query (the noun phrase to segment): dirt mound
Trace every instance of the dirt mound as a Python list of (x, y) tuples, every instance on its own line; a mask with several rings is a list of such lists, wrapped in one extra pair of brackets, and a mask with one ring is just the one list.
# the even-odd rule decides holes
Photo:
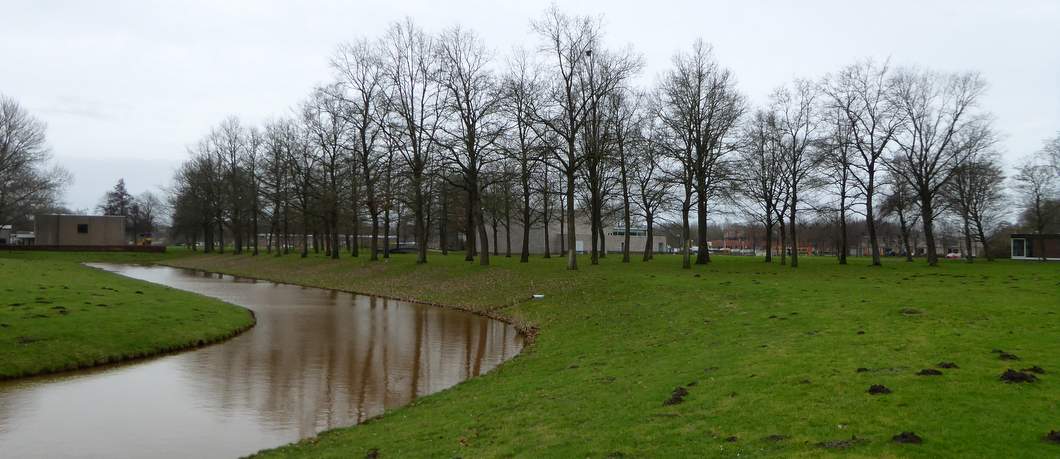
[(726, 438), (723, 441), (732, 443), (738, 441), (738, 437), (734, 436), (730, 436)]
[(941, 362), (936, 365), (940, 368), (949, 369), (958, 369), (959, 367), (958, 365), (952, 362)]
[(998, 357), (1002, 360), (1019, 360), (1021, 359), (1017, 356), (1013, 354), (1006, 352), (1000, 352)]
[(867, 368), (863, 367), (860, 367), (856, 369), (857, 374), (858, 373), (868, 372), (871, 371)]
[(1022, 369), (1019, 371), (1025, 372), (1029, 372), (1039, 374), (1045, 374), (1045, 370), (1039, 366), (1036, 365), (1031, 367)]
[(939, 376), (943, 374), (942, 372), (936, 369), (926, 368), (928, 369), (923, 369), (916, 373), (916, 375), (921, 376)]
[(1051, 430), (1044, 438), (1045, 441), (1053, 443), (1060, 444), (1060, 432)]
[(1036, 381), (1037, 377), (1030, 373), (1008, 369), (1000, 377), (1001, 380), (1007, 383), (1027, 383)]
[(817, 447), (828, 449), (845, 449), (863, 444), (869, 442), (865, 439), (859, 438), (852, 435), (850, 439), (837, 440), (823, 441), (816, 444)]
[(664, 405), (675, 405), (683, 402), (685, 397), (689, 394), (688, 390), (684, 387), (678, 385), (673, 391), (670, 398), (663, 402)]
[(777, 434), (773, 434), (766, 437), (765, 438), (766, 441), (773, 442), (779, 442), (788, 439), (789, 437), (785, 435)]
[(377, 459), (379, 456), (379, 452), (378, 448), (373, 448), (368, 450), (365, 456), (366, 459)]
[(888, 387), (878, 384), (874, 384), (868, 389), (868, 393), (874, 395), (884, 394), (888, 394), (892, 392)]
[(923, 442), (922, 438), (913, 432), (901, 432), (901, 433), (892, 437), (892, 440), (897, 443), (914, 444), (919, 444)]

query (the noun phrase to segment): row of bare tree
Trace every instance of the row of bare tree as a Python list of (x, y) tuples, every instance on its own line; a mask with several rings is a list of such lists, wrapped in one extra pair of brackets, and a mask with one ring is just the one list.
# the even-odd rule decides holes
[[(535, 52), (517, 49), (501, 62), (475, 33), (458, 26), (430, 35), (410, 20), (394, 23), (383, 36), (340, 45), (332, 60), (335, 82), (318, 88), (289, 117), (248, 128), (229, 118), (191, 149), (193, 155), (178, 174), (174, 191), (174, 227), (185, 234), (201, 235), (208, 250), (231, 234), (235, 251), (258, 250), (258, 236), (266, 228), (268, 250), (298, 246), (304, 256), (319, 243), (333, 257), (339, 257), (343, 234), (349, 251), (357, 256), (362, 225), (370, 227), (370, 258), (389, 255), (391, 229), (411, 220), (418, 262), (425, 262), (434, 233), (444, 253), (455, 230), (463, 231), (468, 260), (490, 263), (488, 220), (492, 218), (496, 254), (498, 220), (509, 238), (513, 220), (523, 229), (521, 261), (528, 261), (530, 227), (543, 226), (547, 248), (550, 224), (558, 220), (568, 269), (577, 269), (575, 219), (589, 220), (591, 264), (606, 254), (604, 224), (646, 225), (648, 237), (642, 259), (652, 259), (652, 236), (657, 220), (681, 216), (683, 266), (710, 262), (706, 223), (713, 215), (748, 215), (764, 227), (768, 246), (781, 245), (782, 262), (798, 266), (798, 222), (808, 215), (836, 215), (841, 236), (840, 264), (847, 261), (846, 223), (851, 217), (866, 221), (874, 266), (882, 263), (877, 227), (883, 209), (900, 221), (906, 253), (913, 254), (908, 235), (914, 224), (922, 226), (929, 264), (937, 264), (935, 224), (942, 214), (960, 218), (970, 255), (973, 239), (985, 244), (1004, 213), (1004, 181), (989, 115), (978, 106), (986, 84), (977, 73), (942, 73), (863, 60), (817, 80), (796, 80), (775, 90), (765, 106), (753, 109), (737, 88), (735, 76), (717, 61), (709, 45), (698, 40), (688, 52), (678, 52), (653, 89), (633, 84), (644, 64), (633, 50), (607, 48), (599, 18), (567, 15), (553, 6), (531, 24), (539, 39)], [(622, 261), (631, 260), (627, 229)], [(1043, 200), (1055, 199), (1055, 190), (1045, 190)]]

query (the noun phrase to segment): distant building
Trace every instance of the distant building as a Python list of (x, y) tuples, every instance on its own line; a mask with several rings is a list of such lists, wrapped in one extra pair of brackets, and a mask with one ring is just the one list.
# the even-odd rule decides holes
[(1034, 260), (1060, 260), (1060, 234), (1011, 234), (1011, 259)]
[(35, 238), (33, 231), (26, 231), (12, 230), (11, 225), (4, 225), (0, 227), (0, 246), (22, 246), (33, 245)]
[[(522, 246), (523, 226), (513, 221), (510, 230), (510, 236), (502, 225), (497, 225), (496, 229), (487, 221), (486, 230), (491, 252), (505, 253), (510, 239), (512, 253), (516, 255), (520, 253)], [(620, 226), (604, 226), (604, 249), (609, 253), (618, 253), (623, 251), (627, 229)], [(575, 219), (575, 250), (579, 253), (585, 253), (591, 250), (591, 227), (586, 219), (580, 216)], [(561, 227), (558, 218), (551, 221), (548, 231), (548, 249), (553, 254), (561, 254), (560, 247), (566, 248), (566, 225), (562, 229), (563, 242), (561, 242)], [(541, 225), (531, 227), (529, 233), (528, 248), (529, 254), (545, 254), (545, 228)], [(646, 227), (631, 227), (629, 231), (631, 252), (643, 252), (648, 241)], [(654, 253), (668, 253), (670, 249), (664, 237), (656, 227), (652, 237), (651, 246)], [(430, 248), (437, 248), (439, 243), (435, 240), (431, 240)]]
[(125, 233), (125, 216), (102, 216), (58, 214), (45, 214), (34, 216), (35, 233), (35, 246), (123, 246), (127, 244)]

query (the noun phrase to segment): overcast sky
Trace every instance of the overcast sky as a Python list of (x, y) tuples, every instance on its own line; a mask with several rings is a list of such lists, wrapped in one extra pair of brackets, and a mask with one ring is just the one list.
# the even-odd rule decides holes
[[(8, 1), (0, 7), (0, 92), (15, 99), (48, 124), (48, 140), (57, 160), (74, 174), (75, 181), (66, 194), (66, 204), (74, 209), (93, 209), (104, 192), (123, 176), (133, 193), (166, 185), (190, 145), (226, 116), (236, 115), (253, 124), (285, 113), (315, 86), (332, 78), (327, 61), (338, 43), (362, 36), (376, 37), (392, 22), (409, 15), (430, 32), (459, 23), (480, 33), (500, 56), (519, 43), (531, 47), (538, 43), (528, 26), (548, 5), (549, 1), (145, 1)], [(763, 102), (771, 89), (796, 77), (818, 78), (860, 58), (891, 59), (894, 64), (923, 66), (944, 71), (979, 70), (990, 84), (983, 106), (994, 115), (1003, 138), (999, 147), (1009, 164), (1036, 150), (1060, 129), (1060, 1), (875, 1), (871, 2), (835, 1), (604, 1), (558, 2), (569, 13), (603, 15), (609, 46), (632, 45), (646, 60), (642, 84), (653, 84), (677, 49), (687, 49), (698, 36), (713, 44), (720, 62), (734, 71), (741, 89), (755, 103)]]

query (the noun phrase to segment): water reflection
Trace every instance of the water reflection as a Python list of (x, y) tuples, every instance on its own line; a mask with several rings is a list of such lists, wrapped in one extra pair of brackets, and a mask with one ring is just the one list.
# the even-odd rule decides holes
[(463, 312), (384, 299), (169, 268), (107, 265), (106, 270), (216, 297), (255, 310), (259, 323), (250, 331), (223, 344), (137, 364), (53, 377), (0, 384), (0, 455), (12, 457), (105, 456), (231, 457), (293, 441), (329, 428), (355, 424), (425, 394), (432, 393), (489, 370), (519, 352), (523, 342), (512, 326)]

